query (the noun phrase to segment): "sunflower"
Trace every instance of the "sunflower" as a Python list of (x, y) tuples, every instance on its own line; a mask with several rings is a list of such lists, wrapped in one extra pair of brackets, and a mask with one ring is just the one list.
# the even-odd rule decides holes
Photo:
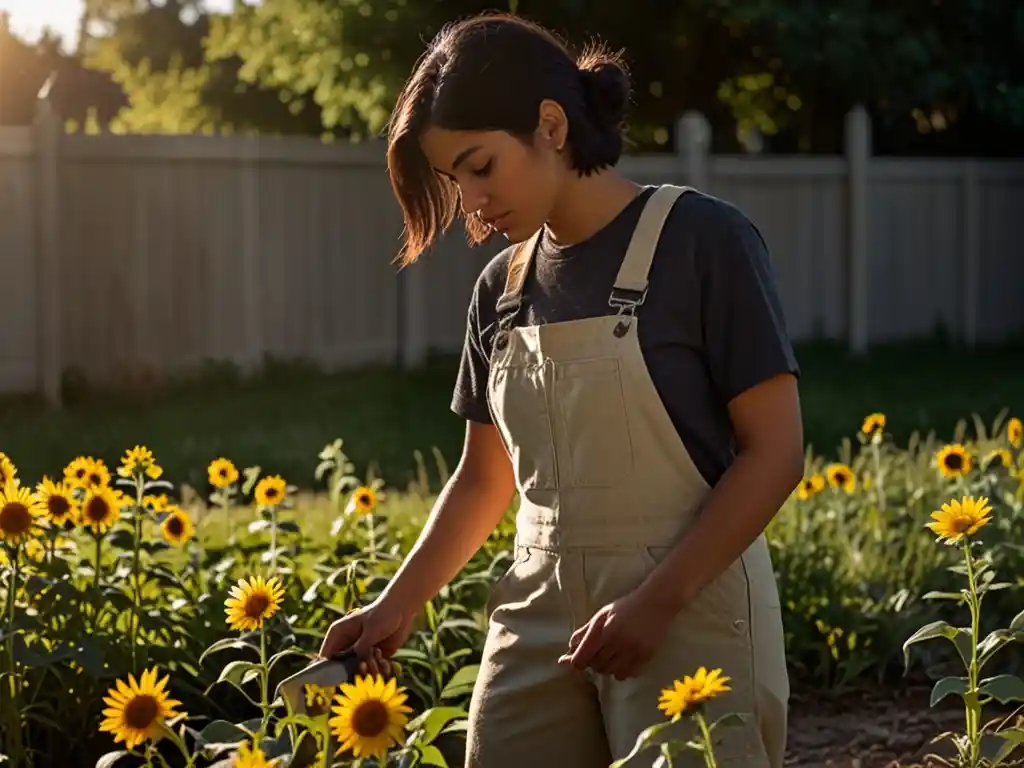
[(970, 472), (972, 463), (970, 455), (962, 444), (957, 443), (944, 446), (936, 455), (936, 466), (944, 477), (951, 477), (965, 475)]
[(884, 431), (886, 424), (886, 416), (882, 413), (874, 413), (869, 415), (864, 419), (861, 430), (863, 434), (870, 436)]
[(835, 488), (839, 488), (848, 493), (852, 493), (856, 486), (856, 479), (852, 470), (845, 464), (839, 463), (835, 463), (828, 466), (826, 472), (829, 484)]
[(114, 743), (124, 741), (128, 750), (148, 739), (155, 741), (162, 735), (163, 721), (179, 716), (173, 708), (182, 704), (178, 701), (170, 699), (166, 690), (167, 676), (157, 682), (157, 667), (143, 672), (138, 682), (130, 673), (128, 683), (118, 680), (116, 686), (109, 689), (104, 701), (109, 707), (102, 712), (106, 718), (100, 725), (100, 730), (114, 734)]
[(821, 492), (825, 487), (825, 479), (820, 473), (816, 473), (811, 476), (803, 479), (797, 491), (798, 497), (802, 500), (806, 500), (811, 498)]
[(80, 517), (83, 526), (87, 527), (96, 534), (103, 534), (118, 521), (123, 498), (113, 489), (108, 486), (98, 486), (87, 491), (81, 506)]
[(79, 456), (74, 459), (65, 467), (64, 472), (65, 483), (74, 488), (81, 488), (85, 487), (88, 474), (93, 460), (84, 456)]
[(721, 669), (708, 670), (702, 666), (697, 671), (694, 676), (685, 676), (682, 681), (675, 680), (672, 688), (663, 689), (658, 706), (667, 716), (674, 719), (680, 717), (689, 707), (698, 705), (732, 689), (727, 684), (731, 678), (723, 675)]
[(238, 470), (230, 460), (222, 457), (212, 461), (208, 467), (208, 478), (211, 485), (216, 488), (225, 488), (236, 482), (239, 476)]
[(254, 493), (257, 504), (262, 507), (276, 507), (281, 504), (284, 499), (286, 490), (286, 484), (283, 478), (276, 475), (263, 478), (257, 485)]
[(357, 677), (353, 683), (342, 683), (340, 694), (335, 698), (334, 717), (329, 720), (329, 726), (340, 743), (336, 754), (351, 749), (355, 757), (374, 756), (379, 760), (385, 756), (388, 748), (400, 741), (411, 710), (406, 704), (407, 695), (404, 688), (399, 688), (395, 677), (385, 682), (382, 676), (378, 675), (373, 678), (366, 676)]
[(14, 481), (17, 475), (17, 470), (15, 466), (8, 456), (0, 451), (0, 489), (4, 488), (8, 483)]
[(279, 763), (280, 758), (276, 758), (268, 761), (261, 748), (254, 743), (250, 748), (249, 742), (245, 742), (240, 745), (238, 750), (228, 768), (275, 768)]
[(317, 715), (328, 711), (334, 696), (338, 690), (337, 686), (329, 687), (325, 687), (313, 684), (307, 684), (304, 686), (305, 692), (305, 701), (307, 710), (312, 714)]
[(45, 556), (45, 547), (41, 541), (37, 538), (26, 540), (24, 547), (25, 556), (30, 560), (41, 563)]
[(985, 457), (982, 463), (983, 468), (988, 469), (988, 468), (1001, 467), (1005, 469), (1013, 469), (1013, 459), (1009, 450), (1004, 449), (995, 449), (989, 452)]
[(165, 539), (172, 544), (180, 545), (191, 539), (195, 531), (194, 526), (188, 513), (178, 506), (168, 507), (168, 515), (161, 524), (161, 530)]
[(254, 576), (249, 580), (241, 579), (230, 591), (231, 596), (225, 602), (227, 621), (232, 629), (238, 631), (247, 631), (261, 628), (264, 622), (279, 611), (284, 592), (277, 576), (265, 581), (262, 576)]
[(965, 495), (960, 501), (955, 499), (941, 506), (941, 510), (932, 513), (933, 522), (927, 523), (926, 527), (930, 529), (942, 540), (949, 544), (955, 544), (974, 534), (991, 520), (991, 508), (986, 497), (975, 498)]
[(153, 511), (158, 512), (168, 511), (169, 507), (169, 501), (166, 494), (160, 494), (158, 495), (144, 495), (142, 500), (143, 506), (148, 507)]
[(40, 501), (46, 508), (46, 518), (59, 527), (69, 522), (73, 524), (77, 523), (79, 515), (79, 506), (73, 495), (73, 489), (64, 482), (54, 483), (47, 476), (43, 476), (42, 481), (36, 487), (36, 493)]
[(1020, 448), (1024, 442), (1024, 423), (1020, 418), (1014, 417), (1009, 420), (1007, 428), (1007, 436), (1009, 441), (1014, 448)]
[(108, 486), (110, 482), (110, 474), (103, 460), (79, 456), (65, 468), (65, 479), (74, 487), (88, 490)]
[(156, 462), (151, 450), (144, 446), (139, 445), (127, 450), (117, 471), (118, 475), (125, 478), (136, 478), (144, 476), (152, 480), (157, 480), (162, 476), (163, 470)]
[(360, 486), (352, 494), (348, 507), (348, 513), (354, 512), (359, 515), (365, 515), (371, 513), (377, 505), (378, 501), (378, 497), (377, 493), (373, 488), (366, 486)]
[(10, 480), (0, 493), (0, 540), (15, 546), (21, 542), (41, 534), (40, 523), (45, 517), (45, 507), (35, 494), (17, 484), (16, 480)]

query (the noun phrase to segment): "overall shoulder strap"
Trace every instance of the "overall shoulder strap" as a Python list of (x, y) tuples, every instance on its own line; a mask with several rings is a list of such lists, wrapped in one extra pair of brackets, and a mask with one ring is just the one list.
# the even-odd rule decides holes
[(645, 205), (622, 262), (609, 298), (609, 306), (618, 307), (620, 311), (633, 310), (645, 301), (648, 284), (648, 275), (663, 227), (675, 203), (680, 196), (693, 188), (668, 185), (663, 185), (652, 194)]
[(514, 248), (509, 260), (504, 291), (497, 303), (496, 308), (499, 316), (506, 311), (511, 310), (513, 315), (518, 311), (521, 303), (522, 291), (542, 230), (540, 229), (529, 238), (517, 244)]

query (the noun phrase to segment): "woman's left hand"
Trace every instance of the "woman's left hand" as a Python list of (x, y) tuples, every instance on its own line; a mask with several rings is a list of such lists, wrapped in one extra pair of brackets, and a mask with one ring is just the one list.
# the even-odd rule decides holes
[(590, 668), (599, 673), (611, 675), (620, 680), (637, 676), (663, 643), (673, 618), (672, 612), (662, 605), (655, 604), (644, 588), (639, 588), (619, 599), (606, 605), (572, 635), (569, 645), (569, 652), (559, 658), (559, 663), (581, 669)]

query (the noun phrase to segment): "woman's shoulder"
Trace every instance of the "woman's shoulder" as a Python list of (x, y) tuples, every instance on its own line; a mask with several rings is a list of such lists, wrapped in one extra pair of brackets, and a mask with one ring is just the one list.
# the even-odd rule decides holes
[(747, 266), (734, 264), (736, 260), (760, 262), (770, 260), (767, 246), (761, 232), (750, 216), (736, 204), (703, 191), (694, 190), (683, 194), (675, 204), (666, 221), (659, 242), (659, 251), (665, 253), (688, 254), (698, 274), (708, 269), (727, 270), (732, 266)]
[(699, 237), (709, 235), (735, 235), (749, 229), (757, 229), (747, 214), (736, 204), (702, 190), (690, 189), (677, 200), (666, 220), (664, 233), (670, 236), (691, 237)]
[(495, 314), (497, 303), (505, 289), (510, 261), (517, 245), (513, 244), (503, 249), (488, 260), (477, 275), (470, 300), (470, 312), (479, 316), (487, 318)]

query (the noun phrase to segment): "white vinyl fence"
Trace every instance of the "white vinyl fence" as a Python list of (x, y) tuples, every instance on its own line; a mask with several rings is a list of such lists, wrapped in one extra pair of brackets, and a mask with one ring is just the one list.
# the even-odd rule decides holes
[[(68, 135), (43, 101), (34, 128), (0, 130), (0, 274), (4, 309), (0, 330), (0, 392), (40, 391), (58, 403), (61, 373), (72, 369), (101, 385), (189, 372), (205, 360), (231, 361), (250, 369), (267, 357), (304, 358), (335, 369), (377, 362), (417, 366), (430, 351), (455, 352), (462, 343), (468, 296), (479, 270), (501, 243), (469, 250), (458, 226), (436, 250), (400, 274), (393, 262), (401, 232), (401, 213), (389, 187), (382, 145), (325, 144), (316, 139), (251, 137)], [(968, 346), (1002, 340), (1024, 332), (1024, 256), (1016, 228), (1024, 212), (1024, 161), (872, 158), (869, 117), (859, 108), (848, 115), (846, 155), (826, 158), (710, 155), (704, 118), (690, 113), (680, 121), (680, 155), (629, 156), (620, 168), (641, 183), (689, 183), (737, 205), (759, 226), (771, 248), (790, 330), (795, 339), (840, 339), (859, 352), (877, 343), (920, 337), (942, 326)]]

